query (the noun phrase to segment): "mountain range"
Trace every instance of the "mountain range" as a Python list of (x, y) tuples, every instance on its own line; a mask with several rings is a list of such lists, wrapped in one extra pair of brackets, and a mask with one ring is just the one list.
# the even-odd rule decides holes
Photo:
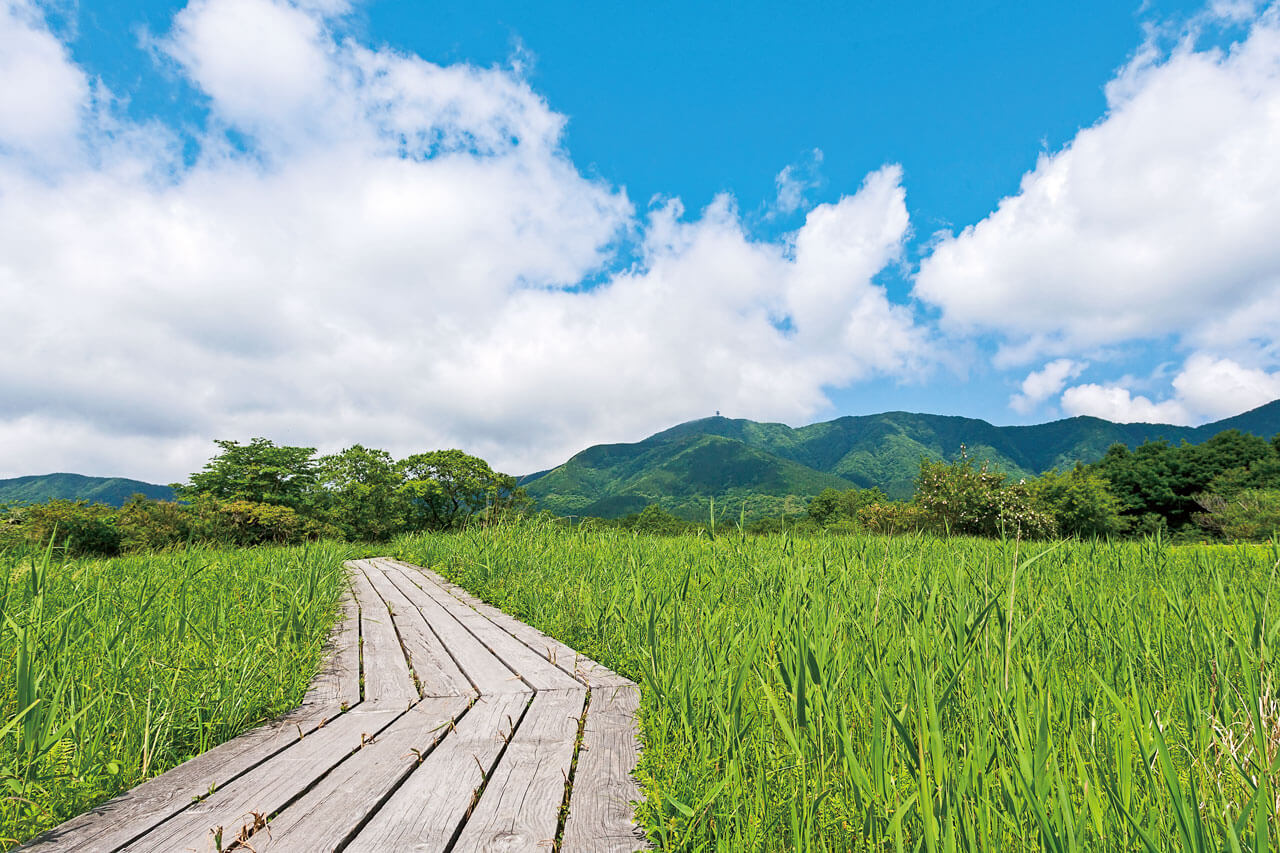
[[(1082, 416), (1029, 426), (997, 426), (980, 419), (902, 412), (846, 417), (796, 428), (784, 424), (715, 417), (680, 424), (634, 443), (596, 445), (585, 449), (557, 467), (519, 478), (539, 507), (561, 515), (619, 517), (656, 503), (690, 518), (702, 518), (711, 497), (724, 504), (751, 503), (753, 514), (776, 512), (786, 499), (816, 495), (827, 488), (845, 489), (879, 487), (891, 497), (902, 499), (911, 496), (921, 458), (954, 460), (964, 447), (969, 456), (1018, 477), (1099, 459), (1116, 442), (1132, 448), (1148, 440), (1199, 443), (1229, 428), (1269, 438), (1280, 432), (1280, 399), (1245, 413), (1194, 428), (1164, 424), (1123, 424)], [(0, 480), (0, 504), (39, 502), (53, 498), (94, 500), (120, 507), (135, 492), (166, 501), (175, 498), (171, 488), (135, 480), (60, 473)]]
[(711, 497), (736, 500), (748, 496), (810, 496), (830, 487), (840, 489), (879, 487), (894, 499), (910, 497), (922, 458), (949, 460), (957, 457), (963, 446), (969, 456), (1015, 476), (1030, 476), (1097, 460), (1116, 442), (1132, 448), (1148, 440), (1199, 443), (1228, 428), (1269, 438), (1280, 431), (1280, 399), (1237, 416), (1196, 427), (1161, 424), (1122, 424), (1084, 415), (1032, 426), (997, 426), (979, 419), (901, 412), (846, 417), (796, 428), (784, 424), (715, 417), (683, 423), (635, 443), (598, 445), (585, 449), (560, 466), (519, 479), (541, 507), (562, 515), (618, 517), (655, 503), (696, 516)]
[(38, 503), (51, 499), (83, 500), (121, 506), (136, 492), (155, 499), (174, 500), (174, 492), (170, 487), (124, 478), (94, 477), (71, 473), (57, 473), (0, 480), (0, 504), (15, 504)]

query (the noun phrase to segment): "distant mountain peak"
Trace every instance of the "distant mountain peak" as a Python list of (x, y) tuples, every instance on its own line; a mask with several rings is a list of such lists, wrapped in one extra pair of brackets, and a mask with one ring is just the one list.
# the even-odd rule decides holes
[(175, 495), (170, 487), (127, 478), (109, 477), (97, 477), (65, 472), (43, 475), (33, 475), (0, 480), (0, 504), (12, 504), (40, 503), (51, 499), (84, 500), (120, 506), (135, 494), (140, 493), (154, 499), (173, 500)]
[(1028, 426), (996, 426), (982, 419), (901, 411), (859, 416), (852, 415), (800, 427), (715, 415), (678, 424), (637, 442), (591, 446), (561, 465), (521, 480), (543, 507), (564, 515), (621, 515), (652, 503), (692, 507), (712, 497), (813, 495), (825, 488), (878, 487), (896, 498), (911, 495), (921, 458), (954, 459), (963, 445), (971, 457), (989, 462), (1015, 476), (1027, 476), (1100, 458), (1113, 443), (1135, 446), (1153, 438), (1197, 443), (1231, 427), (1268, 438), (1280, 431), (1280, 399), (1237, 416), (1195, 428), (1165, 424), (1120, 424), (1085, 415)]

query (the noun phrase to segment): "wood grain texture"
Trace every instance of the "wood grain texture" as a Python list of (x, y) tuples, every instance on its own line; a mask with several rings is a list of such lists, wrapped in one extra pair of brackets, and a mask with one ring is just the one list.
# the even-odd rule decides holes
[(639, 689), (634, 686), (592, 690), (573, 782), (573, 789), (561, 847), (562, 853), (631, 853), (648, 848), (643, 833), (635, 826), (633, 802), (640, 800), (641, 793), (632, 776), (639, 756), (639, 743), (637, 735), (637, 713), (640, 698)]
[(412, 674), (417, 678), (419, 691), (423, 696), (458, 696), (475, 693), (472, 686), (419, 611), (410, 601), (387, 577), (379, 566), (366, 571), (366, 576), (376, 591), (391, 608), (402, 646), (408, 656)]
[(349, 853), (383, 853), (387, 851), (443, 851), (465, 820), (475, 792), (492, 769), (504, 747), (506, 739), (521, 719), (532, 697), (528, 694), (482, 695), (447, 736), (397, 790), (345, 849)]
[(448, 649), (460, 668), (481, 695), (528, 692), (530, 688), (513, 670), (496, 657), (440, 604), (402, 573), (398, 571), (388, 571), (387, 577), (416, 607)]
[(632, 681), (612, 671), (556, 639), (475, 597), (462, 588), (449, 582), (438, 574), (427, 569), (398, 561), (383, 561), (396, 563), (404, 570), (419, 573), (439, 586), (515, 637), (535, 653), (591, 689), (634, 685)]
[[(404, 574), (459, 622), (494, 655), (501, 660), (535, 690), (579, 689), (583, 685), (533, 651), (526, 645), (441, 587), (437, 582), (420, 572), (415, 576)], [(396, 567), (388, 566), (387, 570), (392, 572)]]
[(352, 591), (349, 587), (340, 600), (340, 615), (326, 643), (323, 655), (324, 662), (319, 673), (313, 681), (303, 702), (303, 706), (312, 705), (323, 707), (352, 707), (360, 701), (359, 607)]
[(416, 705), (376, 737), (331, 771), (303, 796), (288, 806), (263, 829), (253, 834), (249, 842), (257, 853), (306, 853), (337, 849), (419, 763), (419, 756), (426, 754), (448, 734), (453, 721), (466, 711), (471, 701), (466, 696), (448, 698), (429, 698)]
[[(342, 618), (328, 639), (325, 662), (299, 708), (277, 721), (234, 739), (33, 840), (22, 849), (45, 851), (205, 851), (214, 849), (217, 828), (224, 848), (245, 837), (241, 849), (268, 851), (353, 850), (535, 850), (552, 848), (581, 721), (583, 737), (562, 840), (565, 852), (644, 850), (644, 837), (634, 828), (632, 804), (640, 795), (631, 776), (639, 751), (636, 718), (640, 690), (632, 683), (424, 569), (383, 559), (348, 562), (352, 586), (342, 601)], [(411, 662), (428, 698), (420, 699), (409, 673)]]
[(19, 849), (26, 851), (74, 851), (78, 853), (104, 853), (121, 848), (125, 843), (192, 805), (194, 799), (228, 783), (316, 730), (318, 725), (339, 714), (339, 708), (328, 709), (327, 716), (314, 709), (300, 709), (277, 721), (261, 726), (213, 748), (154, 778), (36, 837)]
[(487, 782), (479, 801), (463, 829), (454, 849), (458, 851), (502, 851), (550, 849), (554, 844), (560, 807), (563, 800), (586, 696), (585, 690), (543, 691), (536, 694), (525, 717)]
[(392, 617), (385, 603), (373, 588), (364, 573), (363, 561), (351, 562), (353, 584), (361, 603), (361, 651), (365, 702), (375, 701), (383, 705), (396, 705), (403, 710), (418, 699), (418, 693), (412, 682), (408, 665), (396, 633)]
[(237, 837), (243, 826), (254, 824), (254, 815), (268, 816), (284, 808), (313, 784), (406, 712), (404, 708), (384, 709), (347, 713), (302, 739), (270, 761), (260, 765), (152, 830), (125, 848), (136, 853), (169, 853), (188, 850), (204, 851), (214, 849), (213, 838), (220, 827), (224, 847)]

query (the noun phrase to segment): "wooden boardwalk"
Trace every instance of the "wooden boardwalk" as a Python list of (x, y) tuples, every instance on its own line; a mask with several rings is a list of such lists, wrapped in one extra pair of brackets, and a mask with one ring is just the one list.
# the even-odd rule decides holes
[(631, 776), (638, 753), (635, 718), (639, 695), (636, 685), (527, 625), (487, 605), (430, 571), (387, 558), (349, 562), (353, 591), (343, 600), (344, 617), (332, 638), (327, 663), (301, 706), (283, 718), (221, 745), (34, 839), (21, 850), (44, 851), (314, 851), (635, 851), (647, 846), (634, 826), (632, 804), (640, 796)]

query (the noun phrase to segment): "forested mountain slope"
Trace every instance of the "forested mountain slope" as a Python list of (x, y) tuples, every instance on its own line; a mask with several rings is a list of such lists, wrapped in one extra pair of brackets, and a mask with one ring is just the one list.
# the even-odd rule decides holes
[(633, 512), (652, 502), (679, 503), (693, 497), (760, 495), (813, 495), (825, 488), (878, 487), (897, 499), (910, 496), (921, 458), (952, 459), (965, 447), (968, 454), (1018, 477), (1099, 459), (1113, 443), (1134, 447), (1149, 440), (1198, 443), (1223, 430), (1233, 428), (1268, 438), (1280, 431), (1280, 400), (1238, 416), (1195, 428), (1161, 424), (1121, 424), (1091, 417), (1076, 417), (1038, 425), (999, 427), (979, 419), (900, 412), (842, 418), (797, 428), (778, 423), (714, 417), (681, 424), (632, 444), (597, 445), (582, 451), (558, 467), (523, 478), (521, 482), (543, 507), (558, 513), (612, 517)]
[(0, 504), (13, 503), (39, 503), (51, 499), (86, 500), (120, 506), (135, 493), (141, 493), (151, 498), (163, 500), (174, 500), (174, 493), (170, 487), (126, 478), (94, 477), (71, 473), (55, 473), (0, 480)]

